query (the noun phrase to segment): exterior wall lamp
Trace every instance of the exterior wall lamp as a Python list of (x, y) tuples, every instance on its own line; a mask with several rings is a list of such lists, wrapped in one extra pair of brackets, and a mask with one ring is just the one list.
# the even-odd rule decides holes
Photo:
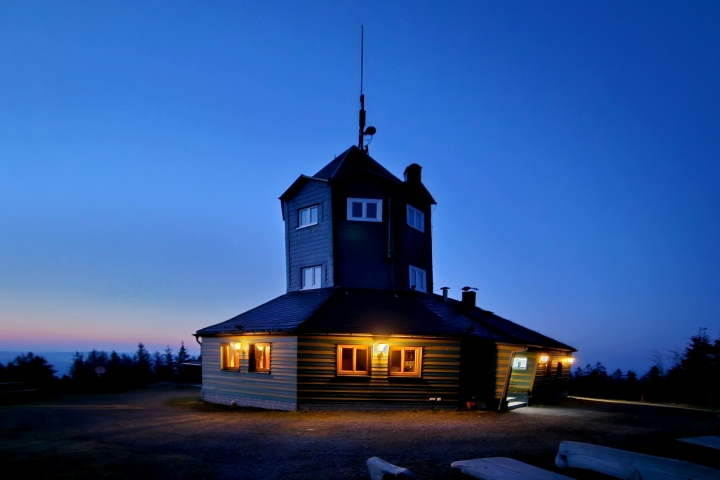
[(379, 357), (377, 358), (382, 358), (383, 355), (387, 355), (389, 348), (388, 344), (384, 343), (373, 344), (373, 355)]
[(545, 354), (540, 356), (540, 362), (543, 363), (547, 363), (549, 359), (549, 355), (545, 355)]
[(569, 358), (566, 358), (566, 362), (570, 365), (574, 364), (575, 358), (571, 357), (567, 357)]
[(240, 342), (235, 342), (230, 344), (233, 349), (237, 351), (241, 349), (242, 343)]

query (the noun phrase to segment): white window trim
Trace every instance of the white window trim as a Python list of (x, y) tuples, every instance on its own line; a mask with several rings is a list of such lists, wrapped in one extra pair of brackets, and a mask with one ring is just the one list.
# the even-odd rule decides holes
[[(300, 280), (301, 286), (301, 290), (318, 289), (322, 287), (322, 266), (318, 265), (313, 266), (301, 268), (301, 276)], [(317, 283), (314, 283), (310, 286), (304, 286), (303, 284), (305, 276), (305, 271), (310, 269), (314, 270), (313, 271), (313, 278), (315, 281), (315, 276), (316, 274), (315, 269), (317, 269)]]
[(528, 360), (526, 357), (517, 357), (513, 359), (513, 362), (512, 369), (517, 370), (527, 370)]
[(408, 279), (410, 288), (412, 288), (412, 275), (414, 270), (416, 274), (416, 279), (418, 272), (422, 274), (423, 283), (422, 288), (416, 285), (415, 291), (426, 292), (427, 288), (427, 280), (426, 271), (417, 267), (410, 265), (409, 268), (409, 275)]
[[(319, 205), (313, 205), (308, 207), (304, 208), (298, 210), (298, 225), (297, 229), (305, 228), (319, 224)], [(317, 221), (313, 222), (303, 225), (301, 225), (301, 220), (302, 212), (307, 211), (310, 219), (311, 217), (310, 213), (313, 208), (317, 210)]]
[(408, 222), (409, 226), (419, 231), (424, 233), (425, 220), (424, 217), (424, 212), (408, 204), (407, 207), (407, 217), (411, 213), (413, 213), (413, 219), (415, 218), (415, 214), (418, 214), (420, 217), (420, 228), (417, 226)]
[[(378, 222), (382, 222), (382, 199), (351, 198), (347, 198), (347, 220), (352, 221)], [(363, 217), (352, 217), (352, 203), (363, 203)], [(372, 203), (377, 205), (377, 218), (367, 218), (366, 215), (367, 204)]]

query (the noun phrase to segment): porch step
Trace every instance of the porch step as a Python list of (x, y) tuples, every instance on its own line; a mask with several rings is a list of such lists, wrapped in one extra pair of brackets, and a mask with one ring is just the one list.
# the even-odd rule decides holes
[(509, 404), (508, 405), (507, 409), (510, 410), (518, 408), (526, 407), (528, 406), (527, 402), (515, 401), (511, 401), (507, 403)]

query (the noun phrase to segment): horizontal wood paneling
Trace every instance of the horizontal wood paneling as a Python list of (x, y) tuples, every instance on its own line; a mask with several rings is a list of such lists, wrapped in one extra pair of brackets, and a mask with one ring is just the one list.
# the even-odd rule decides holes
[[(460, 353), (460, 341), (452, 339), (384, 338), (378, 340), (368, 337), (332, 336), (299, 337), (298, 344), (298, 403), (347, 402), (392, 403), (428, 403), (430, 397), (441, 397), (444, 404), (457, 402), (458, 392)], [(381, 357), (373, 356), (370, 375), (355, 377), (336, 375), (337, 345), (365, 345), (371, 348), (374, 343), (386, 343), (392, 346), (423, 347), (422, 358), (421, 377), (389, 377), (388, 372), (388, 355)]]
[(525, 370), (513, 369), (512, 372), (508, 390), (509, 393), (516, 393), (527, 394), (531, 393), (537, 368), (539, 355), (535, 352), (517, 352), (514, 359), (521, 358), (527, 358), (527, 367)]
[[(539, 363), (536, 376), (533, 385), (533, 389), (543, 389), (555, 391), (560, 391), (567, 390), (570, 374), (571, 365), (566, 363), (566, 359), (571, 356), (571, 352), (554, 351), (542, 352), (550, 356), (547, 364)], [(557, 377), (557, 364), (562, 362), (562, 374)], [(540, 352), (537, 356), (539, 360)]]
[[(290, 402), (296, 402), (297, 396), (297, 338), (292, 336), (264, 335), (250, 336), (202, 337), (202, 390), (226, 394), (235, 394), (243, 397)], [(270, 374), (248, 372), (248, 358), (246, 346), (250, 343), (266, 343), (271, 343)], [(240, 371), (225, 371), (220, 369), (220, 344), (231, 342), (243, 342), (243, 347), (240, 356)]]

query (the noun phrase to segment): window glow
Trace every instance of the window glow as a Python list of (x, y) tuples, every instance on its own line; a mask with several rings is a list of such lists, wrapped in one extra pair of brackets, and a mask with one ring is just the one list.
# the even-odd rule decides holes
[(422, 347), (394, 347), (390, 349), (389, 358), (389, 375), (412, 376), (420, 376), (420, 372), (422, 353)]
[(369, 350), (368, 346), (350, 346), (344, 345), (338, 346), (337, 355), (337, 373), (341, 375), (365, 375), (369, 374)]
[(513, 364), (512, 368), (518, 370), (526, 370), (527, 368), (527, 358), (523, 357), (517, 357), (513, 360)]

